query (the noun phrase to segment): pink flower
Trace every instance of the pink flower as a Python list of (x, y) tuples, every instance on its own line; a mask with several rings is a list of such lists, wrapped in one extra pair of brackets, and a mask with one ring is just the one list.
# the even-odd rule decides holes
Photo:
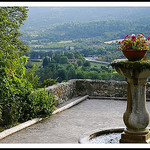
[(139, 33), (138, 35), (137, 33), (137, 37), (135, 34), (130, 35), (126, 35), (124, 41), (123, 39), (120, 43), (119, 41), (120, 46), (118, 46), (118, 49), (125, 50), (130, 49), (128, 48), (133, 49), (139, 50), (144, 49), (150, 50), (149, 49), (148, 47), (150, 47), (150, 35), (147, 39), (145, 38), (143, 33)]
[(143, 36), (145, 35), (143, 33), (139, 33)]
[(136, 36), (132, 36), (132, 40), (135, 40), (136, 38)]
[(125, 38), (126, 39), (130, 36), (128, 35), (126, 35)]

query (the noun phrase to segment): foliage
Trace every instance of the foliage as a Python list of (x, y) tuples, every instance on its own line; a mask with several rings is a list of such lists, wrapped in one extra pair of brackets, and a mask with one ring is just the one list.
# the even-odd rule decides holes
[(60, 82), (66, 80), (67, 80), (67, 70), (65, 68), (61, 68), (59, 69), (58, 69), (57, 73), (57, 77), (59, 77), (58, 80)]
[[(4, 70), (0, 79), (1, 79), (0, 85), (1, 89), (0, 95), (1, 99), (0, 100), (2, 108), (2, 113), (1, 124), (13, 124), (17, 122), (18, 121), (25, 121), (29, 119), (31, 119), (35, 117), (42, 117), (50, 115), (53, 110), (53, 106), (55, 105), (54, 100), (54, 96), (51, 94), (49, 94), (45, 91), (39, 91), (41, 92), (35, 91), (33, 93), (33, 86), (35, 86), (34, 81), (36, 84), (36, 78), (37, 76), (33, 77), (32, 71), (30, 72), (30, 76), (28, 73), (28, 77), (24, 78), (25, 74), (25, 70), (24, 63), (22, 63), (22, 61), (26, 61), (26, 59), (22, 59), (22, 57), (20, 57), (21, 61), (20, 62), (21, 66), (20, 67), (20, 77), (18, 73), (18, 78), (13, 71), (7, 68), (3, 68)], [(27, 80), (32, 80), (32, 84)], [(28, 79), (31, 77), (34, 79)]]
[(85, 61), (83, 65), (83, 67), (90, 67), (90, 62), (89, 61)]
[[(32, 40), (37, 40), (39, 45), (43, 46), (43, 43), (57, 42), (64, 41), (72, 40), (77, 40), (81, 43), (80, 39), (97, 38), (101, 38), (102, 41), (108, 41), (116, 39), (122, 39), (127, 33), (129, 34), (136, 33), (136, 35), (138, 31), (145, 32), (145, 33), (147, 37), (150, 33), (149, 28), (149, 23), (150, 17), (146, 16), (148, 20), (145, 21), (144, 18), (135, 18), (137, 19), (132, 20), (126, 19), (128, 20), (119, 20), (115, 19), (103, 20), (92, 21), (86, 22), (75, 22), (60, 24), (56, 25), (52, 27), (48, 27), (44, 29), (40, 29), (36, 31), (37, 36), (33, 36), (35, 32), (34, 32), (26, 31), (22, 38), (28, 42)], [(72, 41), (72, 43), (66, 43), (74, 46)], [(27, 32), (30, 37), (25, 37), (27, 34)], [(60, 45), (63, 43), (57, 43)], [(146, 22), (147, 23), (141, 23), (142, 22)], [(141, 19), (141, 22), (139, 20)], [(57, 47), (60, 49), (58, 46)]]
[[(40, 76), (40, 81), (41, 87), (44, 87), (43, 83), (44, 84), (48, 86), (49, 86), (49, 84), (46, 84), (46, 83), (50, 81), (52, 84), (50, 84), (51, 85), (55, 84), (55, 82), (51, 82), (51, 81), (57, 79), (55, 78), (59, 79), (57, 80), (58, 82), (67, 81), (71, 79), (91, 79), (110, 80), (124, 80), (124, 78), (122, 78), (117, 74), (113, 74), (114, 70), (112, 68), (111, 69), (109, 63), (108, 65), (106, 64), (92, 63), (84, 59), (83, 56), (80, 56), (78, 60), (76, 57), (77, 61), (73, 63), (63, 64), (56, 63), (55, 57), (52, 58), (52, 60), (49, 65), (40, 68), (36, 71), (36, 75)], [(76, 56), (73, 51), (74, 56)], [(66, 55), (66, 53), (63, 54)]]
[[(95, 21), (88, 20), (88, 18), (94, 16), (89, 16), (86, 18), (89, 22), (73, 22), (54, 25), (53, 27), (47, 26), (42, 29), (40, 28), (34, 32), (29, 30), (23, 31), (24, 33), (22, 39), (30, 44), (30, 47), (33, 52), (31, 52), (31, 57), (39, 54), (39, 52), (41, 59), (47, 55), (51, 56), (54, 51), (63, 51), (67, 50), (72, 52), (73, 51), (80, 52), (84, 57), (93, 56), (98, 56), (101, 60), (110, 62), (115, 59), (125, 57), (119, 52), (121, 51), (116, 51), (116, 43), (112, 44), (105, 44), (103, 42), (118, 39), (123, 39), (124, 35), (133, 33), (137, 34), (139, 30), (146, 36), (150, 35), (150, 17), (143, 15), (148, 9), (144, 8), (135, 8), (135, 12), (130, 7), (130, 13), (121, 13), (125, 17), (118, 16), (117, 11), (115, 16), (117, 15), (120, 19), (113, 18), (106, 16), (102, 19)], [(61, 42), (59, 41), (69, 41), (73, 41), (69, 43)], [(122, 8), (116, 8), (118, 9), (123, 12), (124, 11)], [(31, 41), (37, 40), (36, 44)], [(107, 12), (100, 14), (95, 15), (100, 15), (108, 13)], [(75, 50), (70, 50), (72, 46)], [(108, 10), (111, 11), (113, 15), (115, 13), (111, 10)], [(59, 20), (54, 17), (53, 19)], [(136, 12), (139, 12), (138, 16)], [(123, 9), (128, 9), (127, 7)], [(129, 19), (129, 17), (132, 18), (133, 19)], [(33, 23), (33, 22), (29, 24), (31, 25)], [(36, 52), (33, 50), (38, 50)], [(77, 18), (81, 17), (78, 16)], [(105, 18), (108, 17), (108, 19)], [(70, 15), (72, 14), (67, 14)], [(40, 24), (36, 25), (37, 26)]]
[(74, 59), (75, 58), (74, 53), (70, 52), (66, 52), (68, 53), (66, 55), (68, 59)]
[(83, 64), (82, 58), (81, 60), (80, 58), (77, 62), (78, 66), (82, 66)]
[(74, 79), (76, 75), (75, 74), (75, 65), (71, 64), (69, 64), (66, 66), (67, 74), (67, 80)]
[[(20, 106), (22, 103), (27, 97), (31, 92), (33, 88), (32, 89), (32, 84), (25, 79), (23, 78), (25, 74), (25, 69), (24, 64), (26, 60), (24, 57), (20, 57), (20, 58), (17, 62), (13, 61), (13, 65), (17, 66), (16, 67), (16, 70), (13, 70), (7, 67), (5, 67), (1, 66), (0, 87), (1, 91), (0, 92), (0, 101), (2, 108), (2, 117), (1, 124), (13, 124), (17, 122), (20, 117), (21, 111)], [(20, 72), (18, 74), (17, 72), (19, 68)]]
[(36, 75), (35, 76), (35, 72), (39, 66), (36, 64), (34, 64), (33, 67), (28, 69), (28, 71), (26, 71), (25, 78), (32, 84), (33, 88), (38, 88), (39, 84), (39, 79), (40, 77)]
[(67, 64), (69, 61), (67, 56), (61, 56), (59, 62), (61, 64)]
[(24, 20), (26, 20), (27, 16), (27, 8), (25, 7), (0, 7), (0, 15), (1, 13), (0, 20), (0, 29), (1, 27), (0, 34), (0, 52), (2, 55), (3, 59), (8, 59), (6, 58), (13, 59), (17, 58), (24, 52), (28, 52), (28, 49), (27, 44), (22, 41), (18, 38), (21, 34), (18, 30), (21, 25), (22, 25)]
[(45, 87), (47, 87), (57, 83), (58, 78), (56, 79), (52, 79), (51, 78), (44, 80), (39, 86), (40, 88)]
[(43, 64), (43, 68), (44, 67), (48, 65), (50, 63), (51, 59), (49, 56), (45, 56), (47, 57), (44, 57), (43, 62), (42, 66)]
[(38, 90), (33, 92), (29, 95), (28, 94), (28, 98), (22, 103), (22, 111), (21, 116), (19, 121), (23, 121), (31, 119), (38, 117), (38, 118), (42, 117), (46, 117), (51, 115), (55, 108), (56, 102), (54, 98), (54, 95), (53, 95), (49, 93), (44, 88), (43, 90), (39, 90), (38, 92)]
[(119, 42), (120, 46), (119, 44), (118, 49), (123, 50), (123, 51), (126, 50), (134, 49), (135, 50), (148, 50), (150, 49), (149, 44), (150, 46), (150, 37), (146, 38), (148, 39), (145, 38), (143, 33), (140, 33), (139, 35), (138, 33), (136, 37), (135, 34), (130, 35), (132, 36), (128, 35), (126, 36), (124, 40), (120, 41)]
[(18, 30), (21, 25), (23, 22), (27, 17), (27, 8), (23, 7), (0, 7), (0, 28), (1, 26), (0, 35), (0, 66), (0, 101), (2, 110), (1, 115), (2, 113), (1, 120), (1, 124), (12, 124), (16, 122), (20, 116), (20, 110), (18, 110), (20, 102), (27, 97), (25, 95), (30, 93), (28, 89), (32, 89), (32, 85), (23, 78), (25, 74), (25, 67), (24, 67), (26, 60), (27, 62), (27, 57), (21, 57), (19, 56), (23, 53), (28, 51), (28, 49), (27, 45), (20, 40), (19, 37), (21, 35)]
[[(53, 95), (49, 94), (45, 91), (36, 92), (34, 88), (37, 86), (38, 78), (34, 73), (36, 69), (36, 65), (26, 73), (26, 69), (25, 66), (27, 62), (29, 57), (23, 55), (23, 53), (28, 52), (28, 46), (19, 39), (20, 34), (18, 30), (21, 25), (27, 16), (27, 7), (0, 7), (0, 14), (2, 14), (0, 17), (0, 28), (1, 26), (0, 35), (0, 46), (1, 44), (0, 51), (0, 125), (11, 125), (15, 124), (19, 121), (25, 121), (34, 117), (46, 116), (50, 114), (53, 109), (53, 105), (55, 105)], [(40, 96), (37, 98), (38, 94)]]

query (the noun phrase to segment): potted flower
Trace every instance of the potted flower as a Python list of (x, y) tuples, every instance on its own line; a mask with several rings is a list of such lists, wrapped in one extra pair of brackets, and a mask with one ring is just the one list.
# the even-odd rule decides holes
[(126, 39), (122, 39), (124, 40), (118, 42), (120, 45), (119, 44), (118, 49), (122, 50), (122, 51), (126, 58), (130, 61), (134, 61), (141, 60), (146, 55), (148, 50), (150, 50), (150, 46), (149, 48), (150, 42), (150, 37), (146, 38), (148, 39), (145, 38), (143, 33), (140, 33), (139, 35), (138, 33), (136, 37), (135, 34), (130, 35), (132, 36), (128, 35), (124, 38)]

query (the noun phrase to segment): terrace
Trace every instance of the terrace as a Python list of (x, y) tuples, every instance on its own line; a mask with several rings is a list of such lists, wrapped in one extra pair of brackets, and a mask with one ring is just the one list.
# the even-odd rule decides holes
[[(71, 80), (67, 82), (54, 85), (46, 88), (46, 89), (54, 94), (57, 101), (58, 101), (58, 105), (52, 116), (44, 119), (40, 119), (29, 125), (24, 128), (18, 128), (21, 131), (8, 134), (1, 138), (1, 143), (34, 143), (34, 144), (38, 143), (57, 144), (57, 143), (62, 144), (77, 144), (79, 139), (83, 134), (88, 133), (97, 129), (112, 128), (121, 127), (125, 127), (122, 117), (124, 112), (126, 108), (127, 86), (127, 82), (111, 81), (94, 80), (74, 79), (76, 80)], [(147, 108), (150, 112), (150, 100), (149, 102), (150, 94), (150, 87), (149, 89), (150, 84), (148, 82), (147, 87)]]

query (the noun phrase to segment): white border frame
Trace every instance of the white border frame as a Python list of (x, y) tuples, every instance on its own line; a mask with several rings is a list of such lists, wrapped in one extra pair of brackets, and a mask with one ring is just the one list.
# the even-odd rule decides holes
[(23, 6), (34, 7), (32, 6), (37, 7), (150, 7), (150, 2), (138, 2), (140, 1), (134, 2), (85, 2), (87, 1), (83, 2), (38, 2), (34, 1), (36, 2), (0, 2), (0, 7), (3, 6), (3, 7), (12, 6)]

